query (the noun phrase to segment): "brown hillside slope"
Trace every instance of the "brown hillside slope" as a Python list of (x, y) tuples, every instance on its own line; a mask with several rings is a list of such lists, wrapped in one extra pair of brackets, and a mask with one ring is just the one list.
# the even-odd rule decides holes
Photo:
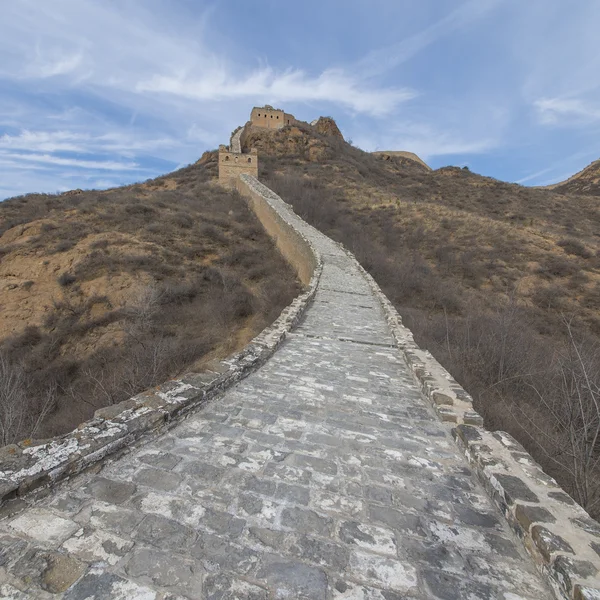
[(546, 189), (565, 194), (579, 194), (600, 196), (600, 159), (592, 163), (582, 170), (563, 182), (547, 186)]
[[(590, 487), (581, 486), (580, 475), (569, 473), (569, 435), (563, 424), (570, 418), (562, 410), (571, 400), (560, 370), (572, 356), (566, 319), (571, 322), (573, 335), (590, 371), (600, 385), (600, 257), (599, 253), (600, 205), (595, 197), (562, 194), (508, 184), (452, 166), (430, 172), (414, 161), (386, 161), (355, 148), (334, 137), (322, 135), (301, 124), (274, 132), (251, 130), (244, 144), (260, 149), (262, 178), (296, 208), (300, 215), (352, 249), (398, 308), (420, 344), (430, 350), (470, 392), (488, 427), (510, 430), (590, 511), (600, 495), (598, 470), (585, 481), (597, 482)], [(600, 420), (591, 413), (585, 417), (600, 428)], [(577, 363), (568, 371), (575, 380)]]
[[(216, 176), (216, 153), (207, 153), (197, 164), (149, 182), (106, 191), (57, 195), (29, 195), (0, 202), (0, 398), (19, 397), (26, 409), (24, 414), (14, 414), (0, 401), (0, 445), (24, 436), (45, 436), (65, 432), (91, 416), (96, 408), (123, 400), (174, 375), (195, 362), (227, 354), (241, 346), (277, 316), (299, 291), (295, 277), (239, 194), (224, 190), (210, 181)], [(46, 414), (42, 421), (35, 426), (41, 413)]]
[(419, 156), (414, 153), (405, 151), (375, 151), (371, 153), (385, 160), (396, 160), (401, 159), (411, 160), (421, 165), (430, 171), (432, 170)]

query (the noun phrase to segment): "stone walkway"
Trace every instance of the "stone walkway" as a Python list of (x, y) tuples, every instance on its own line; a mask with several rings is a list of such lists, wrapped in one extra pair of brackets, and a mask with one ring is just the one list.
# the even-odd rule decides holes
[(0, 598), (41, 598), (135, 600), (181, 599), (232, 600), (322, 600), (479, 599), (532, 600), (552, 597), (518, 542), (497, 513), (456, 448), (447, 429), (428, 408), (393, 343), (379, 305), (353, 260), (331, 241), (303, 224), (304, 232), (323, 255), (324, 269), (317, 295), (304, 320), (268, 364), (166, 434), (95, 473), (59, 486), (49, 497), (0, 523)]

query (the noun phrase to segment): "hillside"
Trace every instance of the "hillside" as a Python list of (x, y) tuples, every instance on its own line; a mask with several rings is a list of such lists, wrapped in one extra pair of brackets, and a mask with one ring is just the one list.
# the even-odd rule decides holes
[(432, 170), (419, 156), (414, 153), (405, 151), (375, 151), (371, 153), (385, 160), (390, 160), (407, 159), (416, 162), (430, 171)]
[[(511, 185), (452, 166), (432, 171), (412, 159), (366, 153), (344, 142), (339, 135), (323, 135), (311, 127), (299, 125), (272, 132), (250, 128), (243, 145), (257, 148), (261, 157), (261, 178), (293, 206), (301, 216), (351, 249), (376, 279), (403, 316), (421, 346), (429, 349), (472, 395), (489, 428), (509, 430), (591, 511), (593, 498), (600, 499), (599, 475), (595, 470), (592, 488), (581, 491), (569, 465), (571, 446), (567, 424), (573, 417), (565, 411), (580, 392), (585, 398), (587, 426), (600, 428), (597, 414), (600, 365), (600, 205), (596, 197)], [(583, 389), (579, 387), (590, 372), (595, 379)], [(574, 347), (585, 362), (585, 374), (581, 366)], [(595, 443), (592, 436), (582, 445)]]
[[(0, 399), (0, 445), (27, 436), (43, 437), (65, 432), (91, 416), (96, 408), (120, 401), (197, 363), (226, 355), (240, 347), (276, 317), (299, 291), (299, 283), (241, 196), (211, 183), (216, 174), (216, 153), (208, 153), (196, 164), (146, 183), (100, 192), (73, 192), (60, 195), (29, 195), (0, 202)], [(7, 408), (7, 399), (12, 399), (12, 409)]]
[(545, 187), (546, 189), (565, 194), (578, 194), (600, 196), (600, 159), (590, 164), (584, 169), (565, 181)]

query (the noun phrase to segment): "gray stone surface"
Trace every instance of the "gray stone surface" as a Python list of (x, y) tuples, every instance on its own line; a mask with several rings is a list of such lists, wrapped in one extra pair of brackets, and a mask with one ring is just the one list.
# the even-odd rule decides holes
[(430, 598), (479, 598), (505, 600), (535, 600), (553, 597), (522, 548), (496, 510), (442, 423), (429, 406), (395, 345), (380, 305), (358, 266), (339, 246), (298, 220), (298, 227), (322, 254), (324, 267), (316, 297), (301, 323), (266, 365), (160, 437), (106, 465), (99, 474), (82, 475), (55, 488), (34, 506), (0, 521), (0, 537), (11, 550), (0, 567), (0, 590), (15, 597), (47, 598), (38, 577), (24, 577), (14, 563), (33, 550), (57, 553), (83, 568), (81, 577), (61, 597), (71, 600), (128, 598), (133, 600), (186, 599), (424, 600)]

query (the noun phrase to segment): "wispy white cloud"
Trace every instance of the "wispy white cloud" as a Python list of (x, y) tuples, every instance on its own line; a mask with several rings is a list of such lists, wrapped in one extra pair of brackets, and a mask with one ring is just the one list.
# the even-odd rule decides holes
[(34, 78), (47, 78), (57, 76), (70, 74), (76, 71), (83, 63), (83, 54), (79, 52), (68, 55), (59, 55), (53, 58), (47, 55), (38, 47), (36, 50), (36, 60), (30, 63), (23, 73), (23, 77)]
[[(62, 186), (83, 187), (85, 183), (124, 181), (142, 175), (131, 165), (184, 165), (227, 138), (232, 128), (246, 120), (252, 104), (278, 104), (309, 120), (323, 113), (333, 115), (351, 138), (367, 149), (405, 149), (427, 158), (449, 156), (460, 163), (468, 156), (473, 168), (493, 174), (499, 156), (513, 173), (537, 172), (521, 181), (538, 181), (545, 163), (532, 161), (528, 172), (522, 163), (527, 152), (542, 154), (552, 144), (554, 154), (548, 161), (579, 149), (563, 147), (567, 132), (573, 145), (584, 146), (580, 137), (599, 128), (588, 125), (600, 123), (600, 89), (595, 75), (600, 69), (600, 38), (597, 34), (600, 4), (589, 0), (567, 8), (563, 0), (459, 0), (455, 2), (376, 0), (377, 9), (360, 10), (361, 21), (352, 21), (353, 11), (342, 14), (330, 3), (321, 3), (320, 17), (337, 16), (330, 40), (297, 28), (292, 18), (281, 24), (293, 10), (282, 2), (274, 12), (271, 0), (258, 0), (241, 24), (231, 3), (170, 2), (163, 0), (96, 1), (92, 0), (13, 0), (4, 4), (0, 31), (0, 180), (3, 190), (52, 189), (51, 169)], [(351, 58), (350, 46), (364, 52), (365, 59)], [(309, 14), (319, 0), (308, 0), (302, 8)], [(254, 31), (263, 28), (274, 36), (261, 36)]]
[(530, 174), (515, 181), (515, 183), (519, 184), (523, 184), (532, 181), (539, 180), (543, 176), (554, 171), (555, 169), (554, 167), (550, 167), (535, 172)]
[(461, 132), (422, 122), (404, 122), (400, 121), (395, 123), (384, 132), (379, 132), (375, 138), (372, 134), (360, 135), (354, 140), (358, 146), (368, 151), (383, 150), (409, 151), (415, 153), (424, 160), (442, 156), (459, 156), (483, 154), (499, 146), (499, 140), (491, 136), (491, 132), (481, 135), (476, 131), (469, 135), (466, 131)]
[(182, 142), (171, 137), (152, 138), (141, 133), (137, 135), (123, 131), (111, 131), (95, 135), (91, 133), (60, 130), (50, 131), (35, 131), (23, 130), (16, 134), (5, 134), (0, 136), (0, 152), (4, 150), (20, 150), (51, 153), (66, 152), (95, 154), (102, 153), (129, 156), (139, 152), (149, 153), (158, 149), (165, 149), (173, 147)]
[(137, 92), (164, 93), (173, 94), (198, 100), (242, 99), (252, 99), (259, 102), (326, 102), (347, 107), (354, 111), (378, 116), (388, 114), (400, 104), (417, 96), (415, 90), (390, 88), (372, 89), (358, 78), (339, 69), (326, 70), (316, 77), (311, 77), (301, 70), (290, 70), (279, 73), (270, 68), (262, 68), (240, 78), (232, 77), (226, 70), (210, 71), (197, 77), (182, 75), (156, 75), (148, 80), (139, 82), (136, 86)]
[(409, 36), (394, 44), (370, 52), (367, 56), (360, 60), (357, 66), (362, 72), (371, 76), (381, 74), (406, 62), (435, 42), (490, 14), (503, 0), (468, 0), (463, 2), (446, 15), (420, 31)]
[(76, 167), (77, 168), (98, 170), (121, 171), (139, 171), (143, 170), (140, 165), (134, 162), (125, 162), (110, 160), (83, 160), (79, 159), (62, 157), (50, 154), (24, 153), (0, 153), (0, 162), (12, 165), (16, 163), (37, 163), (45, 165)]
[[(212, 47), (202, 35), (192, 38), (164, 29), (160, 14), (145, 16), (141, 3), (134, 2), (124, 5), (92, 2), (88, 0), (60, 0), (62, 11), (59, 19), (55, 10), (43, 9), (24, 15), (24, 7), (31, 6), (31, 0), (15, 0), (17, 5), (7, 9), (16, 26), (0, 44), (0, 53), (4, 50), (10, 58), (2, 67), (7, 76), (49, 78), (59, 75), (69, 77), (83, 86), (112, 91), (120, 102), (125, 102), (137, 108), (136, 96), (161, 93), (186, 99), (203, 101), (244, 100), (283, 102), (326, 102), (370, 115), (387, 114), (400, 103), (414, 97), (415, 91), (393, 86), (374, 86), (345, 68), (325, 69), (311, 76), (299, 67), (277, 70), (270, 67), (248, 68), (229, 60), (226, 52)], [(10, 44), (17, 43), (19, 34), (38, 38), (35, 47), (18, 56), (7, 51)], [(110, 31), (110, 44), (107, 43), (106, 31)]]
[(577, 98), (542, 98), (534, 102), (534, 106), (538, 112), (541, 122), (545, 124), (552, 124), (565, 125), (570, 124), (574, 121), (585, 123), (600, 121), (600, 106), (594, 106)]

